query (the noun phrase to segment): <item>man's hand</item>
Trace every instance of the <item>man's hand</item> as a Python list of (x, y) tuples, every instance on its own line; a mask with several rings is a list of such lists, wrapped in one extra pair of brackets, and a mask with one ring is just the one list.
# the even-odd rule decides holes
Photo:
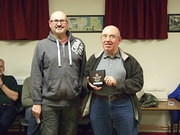
[(3, 84), (3, 82), (0, 76), (0, 88), (2, 88)]
[(35, 120), (40, 119), (41, 111), (41, 105), (33, 105), (32, 110), (33, 116), (37, 119)]
[(116, 86), (117, 82), (115, 78), (111, 76), (106, 76), (104, 79), (105, 82), (107, 86)]
[(102, 87), (98, 87), (94, 85), (89, 81), (89, 77), (87, 77), (87, 79), (89, 86), (93, 88), (94, 90), (98, 90), (97, 91), (102, 89)]

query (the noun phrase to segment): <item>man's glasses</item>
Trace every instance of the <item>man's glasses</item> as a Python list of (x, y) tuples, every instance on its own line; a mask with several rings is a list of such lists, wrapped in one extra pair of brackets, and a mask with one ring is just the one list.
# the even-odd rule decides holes
[(110, 35), (104, 34), (100, 37), (102, 37), (102, 39), (107, 39), (107, 38), (111, 40), (117, 38), (119, 36), (114, 35)]
[(58, 22), (65, 24), (63, 23), (67, 23), (67, 20), (61, 19), (62, 20), (55, 19), (54, 20), (50, 20), (50, 21), (56, 23), (60, 23)]

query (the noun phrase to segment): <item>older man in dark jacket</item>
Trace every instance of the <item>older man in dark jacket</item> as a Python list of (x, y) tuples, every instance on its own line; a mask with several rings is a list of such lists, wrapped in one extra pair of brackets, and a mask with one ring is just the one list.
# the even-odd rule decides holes
[(90, 118), (92, 125), (93, 130), (95, 135), (112, 135), (113, 129), (115, 129), (118, 135), (123, 135), (121, 134), (130, 135), (138, 135), (137, 128), (137, 120), (139, 120), (138, 105), (136, 93), (142, 89), (144, 81), (143, 80), (143, 71), (140, 65), (134, 57), (127, 53), (126, 53), (119, 48), (119, 46), (121, 39), (120, 32), (118, 28), (112, 25), (105, 27), (102, 33), (101, 38), (103, 47), (103, 51), (98, 55), (92, 55), (89, 59), (87, 63), (86, 73), (87, 79), (89, 76), (92, 72), (100, 70), (104, 70), (106, 75), (104, 79), (104, 83), (102, 86), (98, 86), (91, 84), (93, 83), (91, 78), (87, 80), (87, 83), (85, 83), (85, 87), (86, 87), (93, 92), (93, 95), (90, 114)]

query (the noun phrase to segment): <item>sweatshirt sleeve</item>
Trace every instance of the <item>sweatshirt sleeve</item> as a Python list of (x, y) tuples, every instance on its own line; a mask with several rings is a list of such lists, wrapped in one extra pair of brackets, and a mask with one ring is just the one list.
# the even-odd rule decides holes
[(84, 95), (86, 92), (84, 88), (83, 90), (83, 81), (85, 76), (85, 72), (86, 60), (86, 51), (84, 43), (83, 42), (84, 50), (83, 48), (82, 60), (80, 70), (80, 78), (79, 83), (81, 87), (81, 91), (82, 89), (81, 94), (82, 95)]
[(41, 52), (42, 50), (40, 48), (40, 43), (39, 43), (36, 48), (35, 51), (32, 62), (31, 73), (31, 81), (32, 87), (31, 91), (34, 105), (35, 104), (42, 104), (42, 76), (43, 78), (42, 74), (43, 76), (42, 71), (42, 61)]

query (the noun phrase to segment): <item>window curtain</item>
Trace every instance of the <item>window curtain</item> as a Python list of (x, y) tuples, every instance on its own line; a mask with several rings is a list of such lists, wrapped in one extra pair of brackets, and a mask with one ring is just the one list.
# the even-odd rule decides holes
[(167, 0), (105, 0), (105, 25), (109, 25), (111, 24), (115, 25), (120, 29), (122, 37), (125, 39), (167, 39), (168, 35), (167, 6)]
[(22, 40), (20, 39), (27, 40), (38, 40), (43, 38), (47, 36), (49, 31), (48, 21), (49, 17), (49, 11), (48, 0), (0, 0), (0, 15), (1, 19), (0, 24), (0, 40)]

